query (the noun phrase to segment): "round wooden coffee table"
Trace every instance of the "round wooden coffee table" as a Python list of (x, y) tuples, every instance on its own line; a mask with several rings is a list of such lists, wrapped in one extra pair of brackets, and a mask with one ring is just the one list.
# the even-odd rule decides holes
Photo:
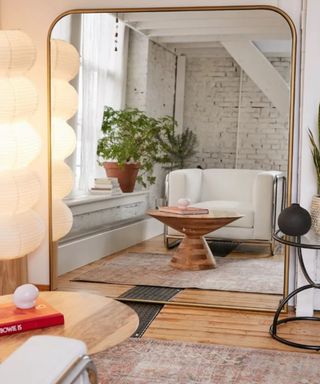
[[(41, 335), (64, 336), (81, 340), (86, 343), (89, 355), (98, 352), (115, 345), (123, 341), (132, 335), (138, 326), (139, 322), (138, 316), (135, 311), (126, 305), (112, 299), (102, 296), (78, 292), (57, 292), (41, 292), (39, 297), (46, 301), (56, 309), (64, 314), (65, 324), (11, 335), (0, 336), (0, 362), (7, 357), (30, 337), (36, 335)], [(0, 296), (0, 304), (4, 303), (11, 302), (11, 295)]]
[(184, 237), (173, 256), (170, 263), (172, 267), (183, 270), (196, 270), (211, 269), (216, 267), (216, 263), (213, 255), (203, 236), (228, 224), (242, 217), (243, 216), (232, 212), (217, 212), (200, 215), (187, 215), (175, 214), (159, 211), (161, 210), (150, 210), (146, 213), (167, 225), (184, 234)]

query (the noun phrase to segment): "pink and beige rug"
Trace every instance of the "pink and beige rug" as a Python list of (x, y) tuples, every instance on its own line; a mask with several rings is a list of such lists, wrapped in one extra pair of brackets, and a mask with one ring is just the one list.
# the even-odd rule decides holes
[(117, 346), (92, 356), (96, 364), (101, 384), (318, 384), (320, 375), (319, 360), (319, 354), (314, 354), (291, 352), (281, 352), (270, 350), (254, 349), (225, 346), (162, 341), (150, 339), (130, 339)]
[(248, 292), (279, 294), (283, 293), (283, 282), (284, 268), (283, 257), (279, 256), (270, 256), (265, 254), (253, 255), (247, 255), (247, 256), (232, 254), (226, 257), (216, 257), (217, 264), (217, 268), (208, 270), (196, 271), (184, 271), (178, 270), (170, 266), (171, 255), (151, 253), (129, 253), (117, 257), (111, 260), (107, 259), (96, 267), (76, 277), (74, 281), (98, 282), (102, 283), (136, 285), (169, 287), (182, 288), (191, 288)]

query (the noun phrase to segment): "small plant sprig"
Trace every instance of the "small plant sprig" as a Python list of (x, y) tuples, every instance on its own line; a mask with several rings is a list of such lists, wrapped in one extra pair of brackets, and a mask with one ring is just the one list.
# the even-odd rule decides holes
[(308, 128), (308, 133), (311, 145), (311, 151), (315, 168), (317, 181), (317, 194), (320, 195), (320, 106), (319, 104), (318, 113), (318, 142), (316, 142), (316, 140), (311, 130), (309, 129)]
[[(196, 149), (198, 142), (196, 134), (188, 128), (180, 134), (175, 134), (173, 130), (167, 130), (165, 135), (159, 138), (159, 141), (162, 148), (164, 155), (160, 162), (168, 164), (163, 168), (167, 170), (179, 169), (183, 169), (185, 166), (185, 161), (191, 157), (196, 153)], [(174, 126), (177, 125), (175, 121)]]

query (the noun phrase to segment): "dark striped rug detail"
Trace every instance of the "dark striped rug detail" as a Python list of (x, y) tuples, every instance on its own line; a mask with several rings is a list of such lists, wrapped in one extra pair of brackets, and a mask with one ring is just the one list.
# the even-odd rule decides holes
[(160, 312), (164, 305), (162, 304), (154, 304), (146, 303), (130, 302), (126, 301), (125, 304), (132, 308), (138, 315), (139, 319), (139, 325), (137, 329), (131, 337), (136, 338), (141, 338), (152, 322)]
[(168, 301), (172, 298), (183, 289), (181, 288), (175, 288), (155, 286), (137, 286), (132, 288), (120, 295), (118, 299), (124, 298), (127, 299), (138, 299), (142, 300), (161, 301)]

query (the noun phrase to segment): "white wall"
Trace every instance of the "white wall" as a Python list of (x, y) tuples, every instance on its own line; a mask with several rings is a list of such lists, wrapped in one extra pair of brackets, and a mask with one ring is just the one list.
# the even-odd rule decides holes
[[(299, 154), (300, 162), (300, 181), (299, 186), (300, 204), (307, 209), (310, 210), (312, 195), (316, 193), (316, 178), (310, 150), (310, 146), (307, 131), (309, 127), (317, 136), (317, 117), (318, 107), (320, 100), (320, 77), (318, 74), (320, 63), (320, 47), (319, 43), (320, 31), (319, 17), (320, 13), (320, 4), (319, 0), (308, 0), (304, 1), (305, 9), (305, 22), (303, 26), (305, 30), (305, 34), (302, 49), (303, 47), (302, 74), (301, 119), (301, 145)], [(320, 304), (319, 295), (314, 295), (314, 290), (309, 290), (299, 294), (297, 302), (297, 314), (302, 314), (311, 315), (314, 302), (315, 301), (315, 308), (320, 309)], [(304, 259), (307, 270), (311, 272), (311, 277), (316, 276), (317, 263), (314, 250), (303, 250)], [(298, 286), (307, 284), (302, 274), (299, 271), (297, 280)]]
[[(46, 144), (47, 140), (47, 36), (50, 25), (56, 17), (65, 11), (73, 9), (95, 8), (148, 7), (224, 6), (231, 5), (262, 5), (267, 4), (280, 7), (290, 15), (296, 24), (299, 32), (301, 0), (295, 0), (188, 0), (71, 0), (30, 0), (26, 1), (16, 0), (0, 0), (0, 29), (22, 29), (31, 36), (37, 48), (38, 56), (35, 66), (32, 71), (31, 76), (35, 82), (40, 96), (40, 108), (34, 120), (34, 124)], [(29, 268), (30, 280), (39, 284), (45, 284), (49, 282), (48, 246), (46, 240), (42, 247), (31, 256), (29, 262)], [(40, 173), (44, 186), (47, 181), (47, 153), (44, 149), (39, 160), (35, 163), (35, 168)], [(320, 34), (317, 29), (319, 10), (320, 3), (316, 0), (309, 0), (312, 7), (317, 9), (310, 20), (316, 34), (311, 38), (315, 40)], [(47, 211), (48, 197), (45, 189), (41, 203), (38, 205), (43, 217), (47, 218)], [(309, 83), (305, 90), (317, 95), (320, 88)], [(316, 41), (311, 41), (310, 54), (320, 50), (320, 46)], [(316, 112), (315, 103), (309, 106), (309, 113), (314, 116)], [(320, 62), (320, 57), (316, 56), (314, 66), (319, 68)], [(318, 68), (313, 72), (315, 79), (318, 74)], [(310, 182), (310, 178), (304, 177), (303, 182)], [(304, 151), (301, 156), (309, 156)], [(297, 163), (297, 150), (294, 157)], [(298, 108), (296, 108), (296, 118), (298, 115)]]

